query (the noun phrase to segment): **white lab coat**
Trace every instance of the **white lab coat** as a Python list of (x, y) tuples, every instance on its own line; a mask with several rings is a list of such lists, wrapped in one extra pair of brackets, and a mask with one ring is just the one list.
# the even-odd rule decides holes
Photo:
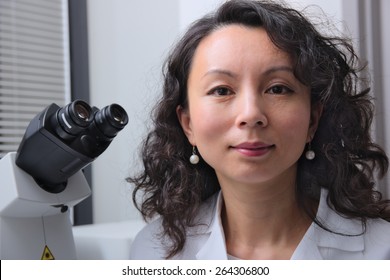
[[(327, 191), (322, 190), (320, 202), (316, 218), (333, 231), (346, 235), (332, 233), (323, 229), (316, 224), (312, 223), (290, 259), (302, 260), (317, 259), (331, 259), (335, 260), (344, 259), (352, 260), (357, 259), (361, 260), (370, 259), (390, 259), (390, 223), (380, 219), (368, 220), (366, 232), (361, 235), (363, 231), (361, 221), (344, 218), (331, 209), (326, 203)], [(221, 260), (227, 260), (228, 256), (225, 243), (225, 239), (220, 216), (223, 200), (220, 193), (210, 198), (202, 207), (198, 216), (199, 225), (188, 229), (184, 250), (173, 258), (186, 260), (195, 259), (204, 260), (208, 259)], [(161, 219), (157, 219), (144, 227), (138, 234), (132, 244), (130, 255), (130, 259), (164, 259), (166, 252), (159, 236), (161, 227)]]

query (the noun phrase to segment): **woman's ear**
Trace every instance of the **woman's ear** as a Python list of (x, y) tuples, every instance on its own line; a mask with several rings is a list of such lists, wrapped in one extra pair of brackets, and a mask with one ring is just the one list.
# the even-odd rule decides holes
[(307, 142), (309, 142), (313, 139), (318, 127), (319, 122), (322, 115), (323, 109), (323, 105), (321, 102), (317, 102), (317, 103), (312, 105), (311, 110), (310, 124), (308, 133), (308, 137)]
[(183, 108), (181, 105), (178, 105), (176, 109), (176, 113), (180, 124), (188, 140), (191, 144), (191, 145), (196, 146), (196, 142), (195, 144), (192, 128), (191, 121), (188, 109)]

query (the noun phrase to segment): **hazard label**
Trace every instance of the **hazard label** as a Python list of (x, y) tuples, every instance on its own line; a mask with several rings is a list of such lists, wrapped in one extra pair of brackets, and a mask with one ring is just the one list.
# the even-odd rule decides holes
[(42, 260), (53, 260), (55, 259), (53, 255), (47, 245), (46, 245), (43, 252), (41, 259)]

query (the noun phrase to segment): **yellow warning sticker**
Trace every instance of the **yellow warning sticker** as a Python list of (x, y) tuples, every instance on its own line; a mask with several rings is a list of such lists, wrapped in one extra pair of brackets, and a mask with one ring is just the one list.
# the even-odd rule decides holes
[(53, 260), (55, 259), (53, 255), (47, 245), (46, 245), (43, 252), (41, 259), (42, 260)]

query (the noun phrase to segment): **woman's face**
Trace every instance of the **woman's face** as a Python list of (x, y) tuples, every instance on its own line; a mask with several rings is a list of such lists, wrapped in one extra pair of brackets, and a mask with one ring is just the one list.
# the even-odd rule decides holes
[(247, 27), (233, 24), (220, 28), (203, 39), (195, 51), (188, 79), (188, 109), (178, 107), (177, 111), (180, 122), (191, 144), (196, 147), (202, 158), (215, 170), (221, 185), (225, 182), (234, 183), (257, 184), (274, 181), (289, 176), (295, 176), (297, 161), (304, 151), (305, 145), (313, 137), (320, 114), (320, 109), (312, 110), (309, 89), (298, 81), (293, 73), (293, 66), (288, 54), (278, 49), (270, 40), (264, 29)]

